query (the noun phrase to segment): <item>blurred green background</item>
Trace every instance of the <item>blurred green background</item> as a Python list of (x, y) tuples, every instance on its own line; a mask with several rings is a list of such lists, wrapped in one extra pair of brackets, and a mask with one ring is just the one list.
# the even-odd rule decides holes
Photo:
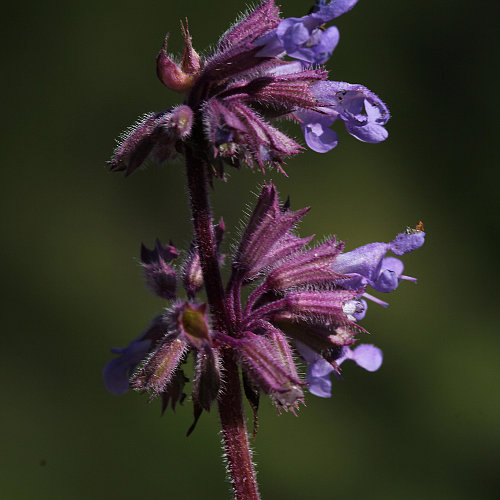
[[(191, 240), (182, 163), (142, 170), (127, 179), (104, 168), (119, 133), (142, 113), (179, 103), (179, 97), (159, 84), (155, 74), (155, 57), (166, 31), (172, 31), (170, 51), (180, 52), (179, 18), (188, 17), (196, 49), (207, 50), (246, 5), (230, 0), (48, 2), (13, 2), (3, 7), (3, 124), (2, 139), (3, 305), (2, 365), (4, 377), (1, 413), (0, 496), (8, 500), (137, 498), (222, 499), (230, 497), (222, 463), (216, 411), (202, 417), (192, 437), (184, 436), (193, 419), (190, 404), (160, 418), (160, 404), (135, 394), (118, 397), (106, 393), (100, 376), (111, 346), (125, 346), (164, 305), (146, 290), (137, 261), (141, 240), (151, 247), (155, 236), (185, 248)], [(498, 158), (493, 130), (496, 119), (493, 52), (496, 25), (484, 2), (437, 0), (433, 2), (364, 1), (337, 21), (342, 40), (328, 66), (331, 79), (364, 84), (387, 101), (392, 113), (389, 139), (380, 145), (361, 144), (338, 127), (340, 146), (325, 156), (308, 151), (288, 163), (289, 178), (268, 173), (295, 208), (314, 207), (301, 226), (301, 234), (337, 234), (351, 249), (370, 241), (389, 241), (399, 232), (423, 219), (428, 237), (422, 250), (405, 256), (406, 273), (419, 278), (418, 286), (405, 282), (390, 297), (388, 311), (372, 304), (363, 325), (373, 333), (369, 340), (382, 348), (386, 357), (379, 372), (371, 374), (346, 363), (343, 382), (335, 382), (331, 400), (310, 396), (298, 419), (289, 414), (278, 416), (269, 401), (262, 401), (260, 431), (254, 445), (263, 499), (489, 499), (497, 494), (500, 435), (499, 377), (498, 296), (496, 291)], [(262, 174), (235, 170), (227, 184), (217, 182), (214, 197), (215, 216), (225, 215), (229, 242), (234, 241), (242, 209), (253, 201)], [(285, 17), (304, 15), (309, 3), (293, 0), (282, 2)]]

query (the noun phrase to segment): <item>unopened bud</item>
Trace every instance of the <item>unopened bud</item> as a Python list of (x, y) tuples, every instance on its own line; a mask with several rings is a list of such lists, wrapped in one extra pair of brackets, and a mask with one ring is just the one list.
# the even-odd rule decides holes
[(188, 106), (184, 105), (180, 105), (180, 106), (173, 108), (171, 114), (170, 119), (167, 130), (177, 139), (184, 139), (190, 135), (193, 123), (193, 113), (192, 109)]
[(144, 390), (152, 393), (153, 397), (158, 395), (164, 391), (175, 373), (186, 350), (187, 342), (179, 338), (167, 340), (160, 344), (151, 355), (148, 359), (131, 378), (131, 387), (137, 390)]
[(161, 82), (170, 89), (181, 93), (185, 93), (189, 91), (193, 85), (197, 77), (200, 68), (199, 57), (193, 49), (191, 45), (191, 40), (188, 33), (184, 29), (185, 45), (182, 61), (180, 66), (171, 59), (167, 53), (167, 45), (169, 34), (166, 35), (163, 46), (157, 57), (157, 74)]
[(155, 294), (167, 300), (173, 300), (176, 296), (176, 283), (177, 279), (175, 270), (166, 263), (170, 261), (178, 255), (177, 251), (171, 244), (163, 247), (157, 238), (155, 248), (150, 250), (142, 244), (141, 251), (141, 259), (144, 270), (147, 285)]
[(194, 305), (187, 302), (179, 309), (177, 320), (179, 328), (190, 343), (200, 350), (205, 343), (211, 346), (211, 340), (210, 333), (206, 311), (207, 307), (206, 304)]
[(188, 298), (194, 298), (195, 294), (203, 287), (204, 283), (203, 276), (199, 254), (195, 245), (193, 243), (183, 266), (182, 275), (183, 284), (188, 294)]
[[(188, 294), (188, 298), (192, 299), (202, 288), (204, 285), (204, 281), (199, 252), (194, 241), (191, 246), (182, 270), (182, 278), (184, 287)], [(219, 252), (220, 246), (224, 236), (225, 226), (223, 219), (221, 218), (218, 224), (214, 228), (215, 243), (217, 252)], [(218, 254), (219, 265), (222, 265), (226, 255)]]
[(220, 363), (217, 351), (206, 344), (202, 350), (198, 351), (196, 357), (195, 374), (193, 382), (193, 388), (192, 397), (193, 401), (207, 411), (209, 411), (212, 403), (217, 397), (220, 386)]

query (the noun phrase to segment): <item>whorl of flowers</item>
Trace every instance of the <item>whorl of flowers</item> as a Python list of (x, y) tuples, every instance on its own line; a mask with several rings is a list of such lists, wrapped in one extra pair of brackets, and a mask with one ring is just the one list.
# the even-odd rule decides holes
[(329, 74), (322, 66), (330, 56), (338, 42), (339, 35), (336, 27), (323, 28), (326, 24), (352, 8), (357, 0), (333, 0), (329, 3), (319, 0), (310, 14), (300, 18), (281, 19), (274, 0), (268, 0), (249, 13), (223, 35), (212, 53), (202, 58), (194, 49), (187, 26), (182, 25), (185, 46), (180, 63), (166, 53), (168, 36), (157, 58), (157, 74), (162, 83), (170, 89), (185, 95), (184, 104), (158, 112), (146, 114), (124, 135), (109, 164), (111, 170), (130, 174), (150, 158), (160, 163), (183, 153), (185, 146), (194, 148), (198, 156), (211, 166), (210, 173), (223, 176), (224, 166), (257, 165), (264, 173), (266, 166), (272, 166), (283, 172), (285, 159), (302, 151), (303, 147), (269, 122), (281, 119), (292, 120), (301, 125), (307, 145), (315, 151), (325, 153), (337, 145), (337, 134), (329, 128), (339, 118), (344, 121), (349, 133), (363, 142), (380, 142), (388, 136), (384, 127), (391, 115), (381, 100), (364, 86), (326, 80)]
[[(224, 370), (221, 359), (224, 349), (232, 349), (242, 369), (246, 395), (256, 410), (260, 393), (270, 396), (278, 408), (293, 411), (304, 398), (303, 388), (319, 396), (326, 397), (331, 395), (330, 373), (340, 374), (340, 364), (349, 358), (368, 371), (377, 370), (382, 362), (381, 350), (371, 345), (363, 344), (351, 349), (358, 335), (366, 336), (367, 332), (357, 323), (366, 312), (367, 285), (381, 292), (393, 291), (402, 279), (414, 279), (402, 275), (403, 265), (399, 259), (385, 256), (389, 249), (398, 256), (418, 248), (423, 244), (425, 234), (421, 226), (398, 235), (392, 243), (374, 243), (343, 253), (344, 244), (333, 237), (318, 245), (311, 245), (312, 237), (300, 238), (295, 232), (295, 227), (309, 209), (293, 211), (286, 205), (280, 205), (275, 187), (271, 184), (265, 185), (231, 260), (231, 273), (224, 299), (229, 309), (233, 328), (230, 334), (213, 329), (205, 303), (198, 301), (197, 296), (203, 286), (196, 248), (192, 248), (184, 262), (175, 269), (173, 263), (179, 256), (172, 244), (164, 247), (158, 242), (152, 251), (143, 246), (142, 258), (146, 282), (154, 293), (171, 302), (164, 313), (153, 320), (151, 326), (125, 349), (115, 350), (121, 356), (110, 361), (104, 369), (104, 379), (108, 390), (119, 395), (130, 387), (163, 398), (163, 408), (184, 400), (183, 390), (187, 379), (182, 368), (189, 353), (193, 354), (195, 367), (191, 394), (196, 422), (203, 410), (208, 411), (224, 385)], [(296, 363), (298, 354), (308, 365), (306, 381), (301, 378)], [(175, 292), (178, 280), (184, 283), (187, 299)], [(252, 290), (243, 306), (240, 299), (243, 286)], [(218, 242), (222, 240), (223, 222), (217, 226)]]

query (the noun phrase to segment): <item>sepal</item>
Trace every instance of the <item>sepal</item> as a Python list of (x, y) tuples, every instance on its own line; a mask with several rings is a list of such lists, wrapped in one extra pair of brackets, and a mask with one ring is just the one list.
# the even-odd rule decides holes
[(185, 375), (183, 370), (179, 368), (175, 372), (172, 377), (170, 382), (166, 388), (161, 394), (162, 402), (162, 415), (168, 407), (169, 403), (174, 412), (176, 407), (177, 402), (182, 405), (186, 397), (186, 395), (183, 391), (185, 384), (190, 381)]
[(341, 276), (332, 269), (332, 265), (336, 258), (342, 251), (344, 244), (333, 238), (320, 245), (305, 252), (298, 253), (271, 271), (267, 279), (268, 286), (273, 289), (280, 290), (307, 285), (321, 284), (328, 282), (333, 282)]
[[(263, 187), (256, 207), (251, 216), (241, 240), (240, 246), (236, 252), (233, 261), (233, 270), (245, 280), (253, 280), (263, 268), (271, 262), (269, 258), (278, 243), (298, 222), (307, 212), (307, 208), (293, 212), (281, 210), (275, 186), (271, 183)], [(297, 248), (297, 240), (289, 240), (290, 246), (285, 247), (293, 251)], [(280, 253), (280, 257), (285, 257), (286, 253)]]
[(238, 357), (240, 362), (245, 368), (249, 376), (260, 390), (274, 399), (281, 405), (285, 407), (293, 407), (298, 400), (303, 399), (303, 393), (301, 387), (302, 383), (298, 377), (295, 370), (291, 371), (284, 362), (276, 346), (263, 335), (257, 335), (251, 332), (244, 332), (243, 337), (236, 339), (219, 333), (218, 338), (233, 348)]
[(254, 40), (258, 37), (274, 28), (279, 24), (281, 20), (279, 16), (279, 8), (274, 4), (274, 0), (267, 0), (227, 31), (221, 38), (219, 42), (219, 47), (224, 48), (250, 42)]
[(187, 350), (188, 345), (186, 341), (180, 338), (170, 335), (162, 341), (136, 371), (130, 381), (131, 387), (136, 390), (150, 392), (152, 398), (157, 396), (166, 390), (169, 383), (176, 373), (176, 371), (183, 357)]
[(203, 409), (208, 412), (212, 404), (216, 399), (218, 395), (221, 383), (220, 362), (218, 351), (205, 344), (196, 354), (195, 369), (193, 384), (192, 398), (194, 403), (198, 405)]

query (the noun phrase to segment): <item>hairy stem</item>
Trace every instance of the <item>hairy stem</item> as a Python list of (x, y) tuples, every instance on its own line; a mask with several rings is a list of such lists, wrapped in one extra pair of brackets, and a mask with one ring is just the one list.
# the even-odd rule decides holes
[(229, 324), (224, 301), (224, 293), (216, 248), (214, 229), (208, 194), (208, 187), (206, 165), (201, 159), (197, 158), (192, 150), (186, 146), (185, 152), (187, 180), (193, 222), (195, 239), (199, 253), (205, 288), (211, 312), (214, 318), (218, 330), (227, 331)]
[(225, 389), (223, 397), (219, 398), (219, 408), (228, 472), (230, 476), (236, 500), (259, 500), (259, 495), (249, 445), (243, 410), (241, 390), (237, 365), (233, 358), (232, 351), (228, 350), (223, 357), (225, 372)]
[[(226, 303), (217, 254), (211, 210), (209, 201), (206, 165), (191, 148), (185, 147), (187, 181), (195, 236), (200, 259), (209, 306), (215, 325), (215, 329), (230, 335), (234, 318)], [(238, 368), (230, 348), (223, 354), (224, 378), (224, 389), (218, 400), (219, 411), (226, 459), (236, 500), (259, 500), (259, 495), (248, 440), (243, 408)]]

